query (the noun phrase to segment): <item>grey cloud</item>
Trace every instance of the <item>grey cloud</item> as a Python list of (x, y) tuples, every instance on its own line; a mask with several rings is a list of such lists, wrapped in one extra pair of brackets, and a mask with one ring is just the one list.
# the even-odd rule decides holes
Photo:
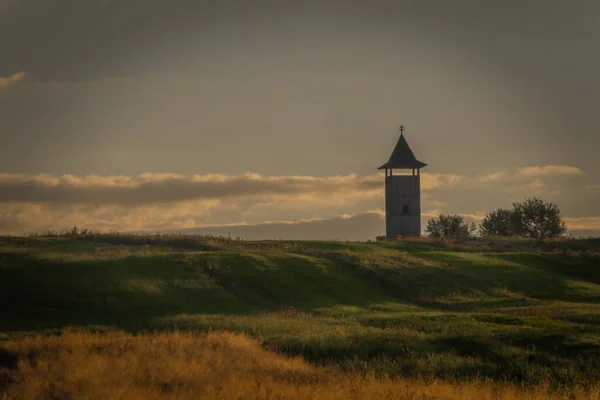
[(319, 178), (313, 177), (264, 177), (256, 175), (232, 176), (201, 180), (185, 177), (170, 177), (153, 181), (144, 181), (131, 183), (113, 182), (108, 177), (98, 184), (86, 184), (85, 180), (79, 181), (49, 177), (33, 178), (0, 179), (0, 202), (54, 203), (63, 205), (76, 204), (111, 205), (132, 206), (157, 203), (166, 203), (197, 199), (205, 199), (250, 196), (296, 195), (306, 193), (313, 193), (322, 195), (338, 193), (367, 192), (381, 189), (384, 181), (375, 177), (360, 178), (355, 176)]
[[(350, 196), (354, 201), (382, 196), (384, 179), (382, 174), (367, 176), (355, 175), (318, 177), (312, 176), (267, 176), (251, 173), (243, 175), (225, 175), (215, 174), (186, 176), (174, 174), (158, 174), (146, 173), (136, 177), (118, 176), (94, 176), (78, 177), (70, 175), (58, 176), (46, 175), (0, 174), (0, 202), (15, 202), (66, 205), (86, 204), (91, 205), (115, 205), (128, 207), (154, 204), (180, 202), (190, 200), (263, 197), (270, 198), (281, 196), (288, 198), (301, 195), (322, 196)], [(516, 194), (530, 192), (534, 189), (541, 193), (550, 190), (540, 181), (520, 183), (521, 175), (504, 173), (490, 182), (489, 175), (479, 176), (421, 173), (421, 189), (426, 193), (444, 193), (443, 196), (436, 196), (437, 200), (464, 195), (465, 191), (490, 193), (511, 188)], [(522, 167), (519, 171), (533, 171), (534, 176), (542, 171), (546, 177), (558, 176), (575, 171), (581, 173), (577, 168), (566, 166)], [(493, 191), (492, 184), (497, 190)]]
[(275, 240), (279, 239), (294, 240), (374, 240), (377, 236), (385, 233), (384, 224), (381, 213), (375, 212), (367, 212), (350, 216), (340, 216), (302, 221), (276, 222), (249, 224), (241, 224), (221, 226), (211, 226), (179, 230), (174, 232), (201, 234), (231, 235), (249, 240)]
[[(253, 1), (135, 0), (105, 2), (92, 0), (6, 0), (0, 4), (11, 4), (0, 16), (1, 77), (19, 70), (30, 71), (31, 81), (98, 81), (110, 77), (148, 77), (149, 83), (170, 76), (232, 79), (240, 75), (285, 75), (291, 83), (304, 74), (313, 82), (316, 76), (380, 77), (384, 87), (399, 87), (404, 92), (389, 100), (383, 87), (371, 92), (358, 88), (353, 80), (343, 81), (344, 98), (370, 98), (368, 104), (351, 109), (344, 105), (338, 119), (326, 127), (311, 114), (298, 115), (299, 105), (289, 115), (270, 105), (255, 111), (254, 115), (285, 114), (273, 130), (283, 130), (293, 119), (302, 120), (302, 143), (294, 142), (299, 154), (328, 150), (327, 141), (340, 143), (349, 131), (366, 137), (370, 132), (383, 132), (400, 110), (422, 126), (421, 132), (442, 132), (436, 139), (444, 149), (425, 161), (432, 166), (467, 165), (467, 160), (456, 163), (450, 158), (459, 157), (478, 163), (518, 162), (518, 157), (536, 158), (535, 162), (571, 163), (577, 157), (585, 170), (597, 168), (596, 104), (600, 102), (598, 53), (600, 2), (588, 1), (569, 2), (552, 0), (506, 1), (491, 3), (468, 0), (343, 2), (304, 1), (300, 2)], [(246, 140), (231, 123), (210, 121), (213, 110), (201, 112), (203, 95), (216, 104), (215, 95), (198, 90), (191, 99), (164, 99), (169, 111), (159, 119), (160, 111), (148, 106), (138, 108), (138, 98), (122, 104), (122, 98), (141, 93), (138, 88), (120, 84), (106, 102), (99, 93), (74, 90), (69, 96), (43, 91), (10, 99), (0, 107), (0, 130), (11, 133), (0, 155), (14, 172), (26, 169), (18, 164), (27, 164), (29, 172), (51, 169), (55, 172), (89, 171), (99, 173), (136, 173), (156, 163), (165, 162), (177, 171), (189, 173), (193, 166), (212, 167), (219, 150), (237, 153), (227, 172), (238, 172), (243, 164), (267, 173), (273, 172), (264, 157), (244, 157), (232, 142), (220, 145), (217, 151), (203, 153), (200, 161), (182, 162), (200, 146), (187, 146), (190, 137), (200, 133), (205, 137), (230, 131), (235, 144)], [(493, 104), (483, 110), (467, 104), (445, 116), (442, 109), (465, 93), (463, 81), (456, 88), (434, 85), (437, 91), (429, 95), (415, 70), (430, 70), (429, 54), (439, 54), (440, 71), (447, 71), (453, 82), (463, 76), (492, 97), (501, 92), (490, 81), (509, 89), (515, 96), (497, 101), (513, 106), (496, 110)], [(299, 164), (305, 161), (286, 152), (295, 138), (287, 138), (270, 153), (289, 157), (288, 164), (280, 162), (279, 173), (291, 174), (325, 168), (327, 163)], [(265, 118), (245, 117), (226, 99), (221, 114), (245, 118), (255, 144), (274, 143), (271, 137), (263, 137)], [(126, 142), (128, 136), (136, 139), (120, 147), (135, 157), (103, 163), (116, 141)], [(348, 158), (338, 157), (329, 166), (344, 171), (361, 152), (345, 143)], [(538, 115), (531, 127), (514, 121), (513, 110), (521, 110), (529, 118)], [(502, 146), (502, 157), (487, 150), (503, 142), (515, 142), (513, 150)], [(426, 101), (424, 106), (412, 108), (425, 95), (444, 100), (442, 106)], [(487, 116), (478, 125), (477, 116), (489, 111), (500, 115), (497, 120)], [(320, 127), (334, 139), (310, 136)], [(162, 134), (151, 132), (158, 124), (158, 132), (170, 129), (169, 139), (159, 140)], [(236, 89), (235, 98), (247, 96), (248, 89)], [(464, 148), (467, 140), (474, 151), (467, 158)], [(144, 153), (136, 148), (138, 139), (147, 144)], [(170, 117), (188, 106), (194, 111)], [(371, 55), (370, 43), (383, 45)], [(293, 97), (288, 89), (280, 99)], [(440, 92), (453, 93), (449, 101)], [(88, 112), (94, 116), (91, 121), (84, 119)], [(184, 121), (172, 130), (173, 121)], [(328, 98), (325, 90), (316, 96)], [(497, 127), (505, 119), (508, 127)], [(372, 118), (360, 117), (361, 110)], [(153, 119), (146, 125), (138, 122)]]
[[(254, 224), (236, 224), (220, 226), (210, 226), (177, 230), (169, 230), (165, 232), (177, 232), (199, 234), (231, 235), (249, 240), (277, 239), (296, 240), (374, 240), (376, 236), (384, 234), (385, 229), (383, 215), (381, 211), (370, 211), (353, 215), (294, 221), (258, 223)], [(600, 232), (600, 217), (589, 217), (587, 218), (566, 218), (568, 232), (575, 236), (598, 236)], [(467, 215), (461, 214), (466, 220), (477, 224), (481, 221), (481, 217), (476, 215)], [(422, 216), (422, 226), (425, 227), (428, 219), (437, 217), (437, 212)]]

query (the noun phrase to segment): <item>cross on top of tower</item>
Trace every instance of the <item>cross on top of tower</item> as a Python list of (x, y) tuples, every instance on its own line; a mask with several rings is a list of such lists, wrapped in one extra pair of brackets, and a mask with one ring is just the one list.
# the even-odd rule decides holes
[(399, 128), (401, 135), (387, 163), (378, 168), (381, 169), (417, 169), (425, 167), (427, 164), (417, 160), (403, 135), (405, 129), (402, 124)]

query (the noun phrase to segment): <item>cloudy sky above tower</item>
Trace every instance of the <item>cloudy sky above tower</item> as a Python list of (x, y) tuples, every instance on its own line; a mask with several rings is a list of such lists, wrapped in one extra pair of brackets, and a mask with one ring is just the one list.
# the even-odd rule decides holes
[(96, 229), (230, 232), (249, 238), (310, 238), (367, 239), (383, 233), (383, 174), (376, 169), (387, 160), (397, 140), (400, 123), (416, 157), (429, 165), (422, 170), (422, 207), (425, 220), (440, 213), (458, 213), (475, 222), (487, 211), (534, 195), (559, 204), (571, 232), (581, 235), (600, 235), (600, 141), (597, 118), (600, 93), (600, 2), (592, 0), (513, 0), (489, 2), (470, 0), (329, 1), (75, 0), (0, 0), (0, 234), (18, 234), (78, 227)]

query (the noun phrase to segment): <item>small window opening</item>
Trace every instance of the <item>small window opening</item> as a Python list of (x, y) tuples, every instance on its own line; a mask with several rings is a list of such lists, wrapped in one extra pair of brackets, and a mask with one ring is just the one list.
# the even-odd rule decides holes
[(403, 205), (402, 210), (402, 215), (408, 215), (409, 213), (409, 206), (407, 205)]

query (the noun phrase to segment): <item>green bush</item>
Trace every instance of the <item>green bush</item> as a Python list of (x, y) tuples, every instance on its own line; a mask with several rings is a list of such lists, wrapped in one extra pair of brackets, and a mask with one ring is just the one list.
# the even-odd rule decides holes
[(563, 235), (566, 231), (565, 225), (560, 215), (560, 211), (557, 205), (535, 198), (531, 198), (519, 203), (513, 203), (513, 224), (515, 233), (520, 236), (531, 238), (551, 238)]
[(484, 218), (480, 225), (480, 231), (483, 236), (512, 236), (515, 234), (513, 224), (513, 214), (512, 210), (499, 208), (487, 214)]
[(565, 225), (560, 215), (560, 211), (557, 205), (537, 198), (529, 198), (521, 202), (515, 202), (511, 210), (499, 208), (487, 214), (480, 225), (480, 231), (483, 236), (517, 236), (540, 239), (557, 237), (563, 235), (566, 231)]
[(428, 221), (425, 231), (430, 237), (439, 238), (465, 238), (472, 237), (476, 230), (475, 224), (471, 222), (471, 225), (464, 221), (463, 217), (459, 215), (449, 215), (441, 214), (436, 219), (432, 219)]

